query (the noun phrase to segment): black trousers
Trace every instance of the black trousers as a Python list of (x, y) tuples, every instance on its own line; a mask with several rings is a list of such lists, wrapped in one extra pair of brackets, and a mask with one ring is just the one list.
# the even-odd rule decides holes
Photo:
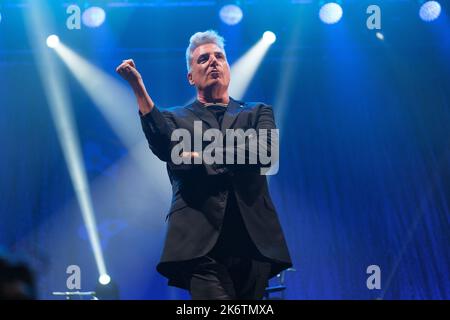
[(221, 258), (221, 259), (205, 256), (192, 272), (190, 282), (190, 292), (193, 300), (253, 300), (262, 299), (267, 286), (271, 266), (269, 262), (264, 262), (249, 258), (233, 257)]
[(190, 272), (188, 282), (192, 299), (209, 300), (207, 299), (222, 300), (237, 299), (249, 300), (262, 299), (267, 286), (271, 268), (271, 264), (269, 260), (261, 255), (251, 239), (246, 228), (235, 199), (233, 192), (230, 192), (221, 233), (217, 242), (213, 249), (205, 256), (198, 260)]

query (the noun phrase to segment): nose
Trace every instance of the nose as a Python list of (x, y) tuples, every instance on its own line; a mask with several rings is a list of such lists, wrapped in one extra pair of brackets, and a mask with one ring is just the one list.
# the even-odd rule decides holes
[(218, 62), (218, 59), (213, 55), (212, 54), (212, 59), (210, 65), (213, 66), (217, 66)]

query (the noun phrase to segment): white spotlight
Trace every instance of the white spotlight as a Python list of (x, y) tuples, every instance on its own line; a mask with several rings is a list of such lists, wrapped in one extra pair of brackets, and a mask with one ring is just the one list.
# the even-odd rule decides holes
[(242, 19), (243, 17), (243, 13), (240, 7), (236, 5), (232, 4), (228, 5), (226, 5), (222, 7), (219, 13), (221, 19), (225, 24), (230, 25), (235, 25), (239, 23)]
[(436, 20), (439, 16), (441, 12), (441, 7), (438, 1), (426, 1), (421, 7), (419, 13), (420, 16), (423, 21), (430, 22)]
[(54, 48), (58, 45), (60, 41), (58, 36), (56, 35), (50, 35), (49, 37), (48, 35), (46, 42), (48, 47), (53, 48)]
[[(59, 72), (59, 68), (50, 50), (45, 50), (44, 40), (48, 34), (47, 30), (48, 14), (51, 10), (46, 7), (46, 1), (30, 1), (28, 3), (30, 7), (26, 12), (26, 21), (28, 32), (33, 50), (38, 62), (37, 66), (43, 86), (61, 148), (67, 167), (79, 207), (81, 213), (88, 233), (90, 243), (94, 253), (95, 260), (100, 275), (107, 274), (99, 239), (91, 196), (90, 195), (89, 186), (80, 146), (76, 127), (71, 110), (71, 102), (64, 84), (64, 76)], [(56, 35), (49, 35), (46, 41), (47, 45), (57, 52), (64, 45)]]
[(266, 31), (265, 33), (264, 31), (263, 37), (264, 41), (268, 44), (273, 44), (276, 40), (276, 35), (274, 33), (270, 31)]
[(102, 8), (98, 7), (90, 7), (83, 12), (82, 17), (83, 24), (87, 26), (87, 27), (94, 28), (98, 27), (103, 24), (104, 20), (105, 22), (106, 15), (105, 11)]
[(376, 35), (376, 37), (380, 40), (384, 40), (384, 36), (381, 32), (377, 32)]
[(105, 285), (109, 284), (111, 280), (110, 276), (106, 274), (102, 274), (99, 278), (99, 282), (103, 285)]
[(342, 7), (338, 4), (334, 2), (329, 2), (331, 3), (327, 3), (322, 6), (319, 12), (320, 19), (326, 24), (334, 24), (338, 22), (339, 22), (342, 17), (343, 13)]
[(242, 99), (249, 85), (269, 48), (276, 38), (275, 34), (273, 32), (267, 31), (250, 49), (231, 66), (231, 76), (233, 80), (230, 84), (229, 91), (231, 96), (237, 99)]

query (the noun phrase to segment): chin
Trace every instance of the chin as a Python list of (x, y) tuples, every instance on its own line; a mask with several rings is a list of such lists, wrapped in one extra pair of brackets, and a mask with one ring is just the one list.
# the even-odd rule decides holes
[(222, 79), (211, 79), (208, 81), (207, 82), (205, 87), (208, 87), (220, 84), (222, 84), (224, 83), (220, 80)]

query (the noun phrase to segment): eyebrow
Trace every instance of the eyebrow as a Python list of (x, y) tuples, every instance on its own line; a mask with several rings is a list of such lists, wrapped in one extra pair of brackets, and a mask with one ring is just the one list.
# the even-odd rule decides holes
[[(202, 54), (198, 57), (197, 62), (201, 61), (199, 60), (205, 57), (209, 57), (210, 53), (206, 53)], [(223, 52), (219, 51), (214, 51), (216, 52), (213, 52), (216, 56), (217, 54), (223, 57), (225, 56)]]

